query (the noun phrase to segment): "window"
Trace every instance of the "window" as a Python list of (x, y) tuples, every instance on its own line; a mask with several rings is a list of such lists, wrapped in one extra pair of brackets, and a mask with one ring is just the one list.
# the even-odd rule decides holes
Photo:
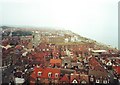
[(48, 51), (49, 51), (49, 49), (45, 49)]
[(91, 76), (90, 81), (93, 82), (94, 80), (93, 76), (92, 78)]
[(103, 80), (103, 84), (107, 84), (107, 80)]
[(40, 81), (40, 78), (37, 78), (38, 81)]
[(84, 80), (80, 82), (82, 83), (80, 84), (84, 84), (88, 83)]
[(38, 72), (38, 76), (41, 76), (42, 72)]
[(96, 79), (96, 83), (100, 83), (100, 80), (98, 79)]
[(42, 50), (45, 51), (45, 49)]
[(55, 73), (55, 78), (58, 78), (58, 73)]
[(94, 78), (92, 74), (90, 77), (90, 82), (94, 82)]
[(48, 74), (49, 79), (52, 75), (52, 73), (50, 71)]
[(74, 79), (72, 83), (78, 83), (77, 80)]

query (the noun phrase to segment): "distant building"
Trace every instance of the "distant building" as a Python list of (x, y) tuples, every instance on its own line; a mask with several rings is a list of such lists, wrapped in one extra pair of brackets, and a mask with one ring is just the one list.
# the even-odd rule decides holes
[(33, 31), (33, 36), (32, 34), (33, 38), (32, 40), (33, 46), (36, 46), (34, 47), (38, 46), (41, 41), (41, 35), (39, 31)]

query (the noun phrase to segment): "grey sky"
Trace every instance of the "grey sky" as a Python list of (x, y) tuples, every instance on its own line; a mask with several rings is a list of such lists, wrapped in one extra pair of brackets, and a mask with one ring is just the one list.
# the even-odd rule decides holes
[(2, 22), (2, 25), (9, 25), (16, 26), (14, 25), (21, 26), (29, 26), (48, 27), (52, 27), (57, 28), (68, 29), (81, 35), (98, 41), (106, 44), (111, 45), (114, 47), (117, 47), (118, 45), (118, 1), (120, 0), (1, 0), (0, 3), (1, 4), (0, 11), (2, 15), (1, 17), (0, 15), (0, 22)]

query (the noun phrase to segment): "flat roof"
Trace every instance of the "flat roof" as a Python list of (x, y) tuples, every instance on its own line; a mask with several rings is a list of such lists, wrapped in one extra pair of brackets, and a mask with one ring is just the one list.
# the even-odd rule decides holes
[(92, 50), (92, 52), (97, 53), (108, 52), (105, 50)]

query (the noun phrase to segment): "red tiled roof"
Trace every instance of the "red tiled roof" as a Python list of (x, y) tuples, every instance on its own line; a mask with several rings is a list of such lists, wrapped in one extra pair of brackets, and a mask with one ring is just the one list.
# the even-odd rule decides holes
[(105, 70), (100, 64), (94, 57), (92, 57), (89, 62), (90, 66), (91, 64), (91, 69), (98, 71), (97, 70), (104, 72), (107, 72)]
[(100, 65), (96, 60), (94, 57), (92, 57), (89, 62), (89, 64), (91, 64), (93, 66), (100, 66)]
[(86, 75), (80, 75), (80, 79), (81, 81), (84, 80), (88, 82), (89, 82), (88, 76)]
[(18, 49), (22, 49), (23, 47), (20, 45), (18, 45), (14, 48)]
[(39, 57), (39, 58), (44, 56), (44, 54), (42, 53), (37, 53), (33, 56), (35, 57)]
[(35, 61), (38, 62), (42, 61), (44, 60), (40, 58), (36, 58)]
[[(48, 74), (50, 72), (52, 73), (52, 77), (50, 78), (55, 79), (55, 73), (58, 73), (59, 76), (60, 76), (60, 69), (46, 68), (44, 69), (43, 78), (48, 78)], [(59, 78), (59, 77), (58, 77)]]
[(60, 64), (61, 66), (62, 60), (60, 59), (50, 59), (50, 64)]
[(49, 52), (44, 52), (44, 55), (47, 56), (51, 55), (51, 53)]
[(49, 56), (50, 54), (50, 52), (44, 52), (40, 51), (42, 52), (32, 52), (32, 55), (35, 57), (39, 57), (43, 58), (45, 56)]
[(119, 74), (120, 74), (120, 66), (115, 66), (113, 67), (116, 73)]
[[(31, 75), (32, 78), (36, 78), (37, 77), (47, 79), (48, 77), (48, 73), (51, 72), (52, 73), (52, 77), (50, 78), (54, 79), (57, 79), (55, 76), (55, 73), (58, 73), (58, 79), (60, 77), (60, 69), (52, 68), (43, 68), (39, 67), (41, 68), (35, 67), (33, 73)], [(41, 76), (38, 76), (38, 73), (39, 71), (43, 73), (42, 74)]]
[(32, 74), (30, 75), (32, 79), (35, 79), (36, 78), (36, 74), (33, 72), (34, 73), (30, 73)]
[(60, 81), (65, 82), (69, 82), (69, 79), (67, 75), (64, 75), (60, 80)]

